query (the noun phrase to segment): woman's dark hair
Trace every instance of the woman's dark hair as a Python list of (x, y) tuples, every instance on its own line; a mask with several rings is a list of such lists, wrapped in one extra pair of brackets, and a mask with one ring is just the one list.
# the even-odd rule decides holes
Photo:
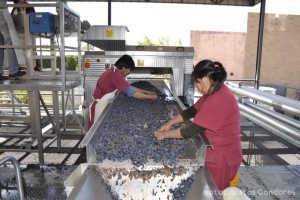
[(133, 70), (135, 69), (135, 65), (134, 61), (132, 57), (126, 54), (122, 56), (116, 61), (117, 62), (113, 65), (119, 69), (121, 69), (123, 67), (128, 69)]
[(209, 78), (212, 84), (210, 95), (216, 92), (222, 85), (226, 80), (227, 78), (227, 73), (225, 69), (221, 63), (219, 62), (214, 62), (210, 60), (203, 60), (196, 64), (192, 73), (192, 77), (195, 82), (198, 82), (197, 79), (200, 79), (206, 76), (207, 77)]

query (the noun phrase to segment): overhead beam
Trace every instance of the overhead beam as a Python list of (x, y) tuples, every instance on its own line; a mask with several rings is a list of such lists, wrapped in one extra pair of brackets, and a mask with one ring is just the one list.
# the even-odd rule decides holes
[[(198, 4), (217, 5), (221, 5), (240, 6), (254, 6), (262, 1), (260, 0), (112, 0), (114, 1), (110, 0), (62, 0), (60, 1), (67, 2), (111, 2), (116, 3), (114, 2), (135, 3), (140, 3), (138, 2), (147, 3), (166, 3), (185, 4)], [(59, 0), (40, 0), (38, 1), (45, 2), (56, 2)], [(28, 1), (29, 3), (35, 1)]]

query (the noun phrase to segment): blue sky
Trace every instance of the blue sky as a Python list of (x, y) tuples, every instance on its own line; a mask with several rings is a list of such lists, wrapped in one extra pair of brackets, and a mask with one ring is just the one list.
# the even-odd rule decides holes
[[(158, 38), (165, 37), (169, 38), (170, 44), (174, 43), (180, 39), (183, 41), (184, 46), (189, 46), (190, 30), (213, 31), (221, 31), (246, 32), (247, 24), (247, 16), (248, 12), (260, 12), (260, 4), (254, 7), (221, 6), (211, 5), (170, 4), (148, 3), (112, 3), (112, 25), (120, 25), (127, 26), (130, 32), (126, 34), (127, 44), (132, 45), (137, 44), (137, 41), (142, 41), (145, 35), (156, 42)], [(88, 20), (91, 25), (108, 25), (108, 12), (107, 3), (99, 2), (69, 2), (68, 6), (80, 14), (82, 20)], [(300, 15), (300, 0), (266, 0), (266, 12), (270, 13)]]

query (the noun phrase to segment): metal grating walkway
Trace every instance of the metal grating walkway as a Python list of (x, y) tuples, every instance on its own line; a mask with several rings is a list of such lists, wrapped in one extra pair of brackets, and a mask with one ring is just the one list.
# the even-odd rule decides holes
[[(29, 165), (25, 167), (21, 167), (21, 171), (23, 180), (24, 192), (26, 200), (65, 200), (67, 196), (64, 185), (63, 184), (65, 179), (75, 170), (76, 166), (49, 166), (45, 167), (41, 170), (38, 166), (34, 165)], [(0, 187), (1, 191), (0, 195), (0, 199), (7, 200), (15, 200), (19, 199), (18, 193), (16, 188), (15, 173), (14, 169), (10, 167), (1, 167), (0, 180)]]

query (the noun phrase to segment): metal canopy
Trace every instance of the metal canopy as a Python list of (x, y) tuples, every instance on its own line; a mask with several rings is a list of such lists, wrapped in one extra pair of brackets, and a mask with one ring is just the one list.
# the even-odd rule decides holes
[[(262, 1), (260, 0), (66, 0), (66, 2), (111, 2), (111, 3), (115, 2), (140, 3), (138, 2), (151, 3), (166, 3), (185, 4), (199, 4), (218, 5), (223, 5), (242, 6), (254, 6)], [(51, 1), (55, 2), (58, 0), (38, 0), (41, 1)]]

